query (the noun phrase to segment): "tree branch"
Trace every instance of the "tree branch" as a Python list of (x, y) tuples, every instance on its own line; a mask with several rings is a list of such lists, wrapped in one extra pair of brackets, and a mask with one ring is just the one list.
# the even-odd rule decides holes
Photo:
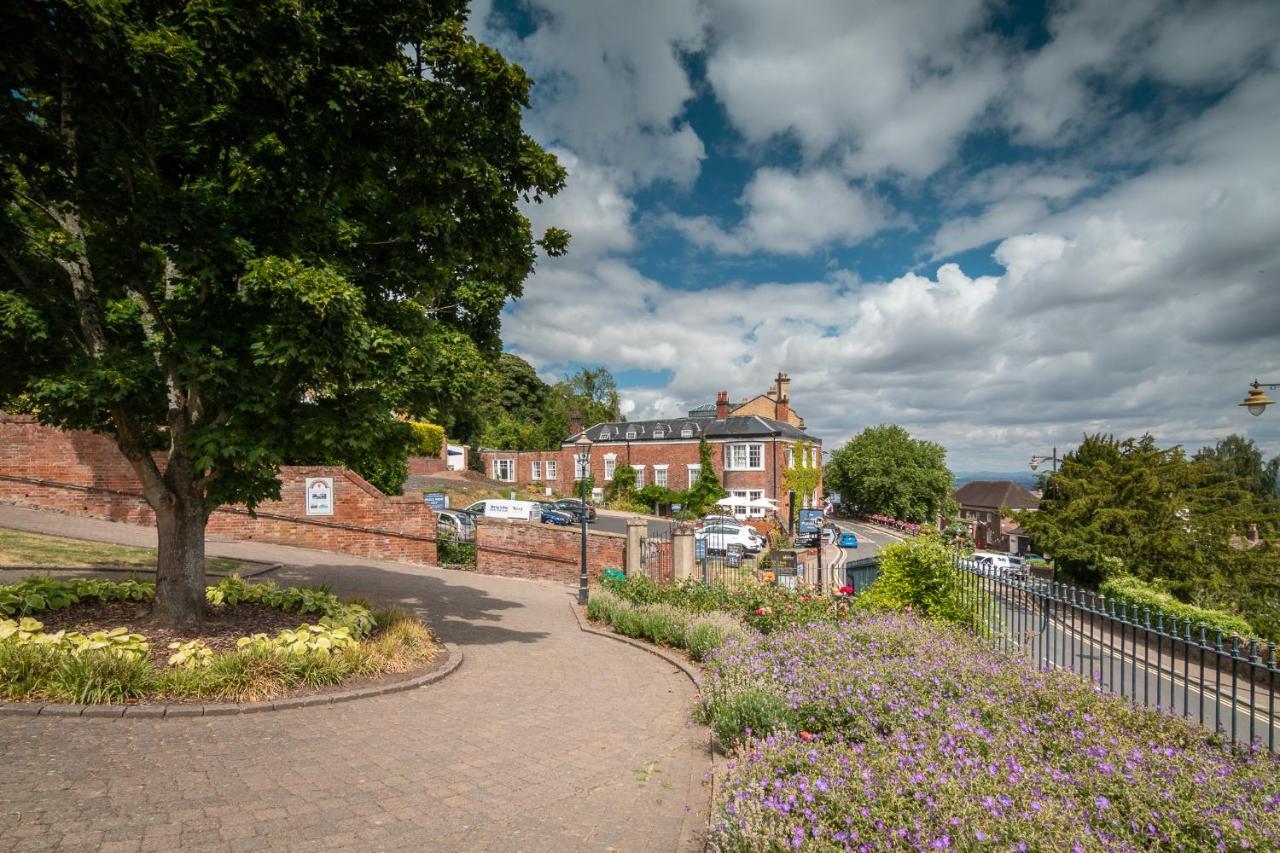
[(34, 293), (36, 289), (35, 283), (17, 263), (15, 259), (4, 249), (0, 247), (0, 257), (16, 278), (30, 291)]

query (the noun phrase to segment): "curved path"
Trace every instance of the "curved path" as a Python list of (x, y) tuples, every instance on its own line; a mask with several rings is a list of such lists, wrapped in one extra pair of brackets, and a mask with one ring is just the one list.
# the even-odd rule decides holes
[[(0, 716), (0, 850), (148, 850), (363, 849), (560, 851), (700, 849), (709, 793), (703, 779), (710, 767), (706, 730), (687, 723), (694, 692), (685, 675), (653, 655), (579, 630), (569, 607), (573, 593), (561, 586), (400, 565), (268, 545), (209, 542), (209, 553), (287, 563), (272, 576), (280, 583), (326, 582), (338, 592), (403, 604), (422, 613), (444, 639), (462, 646), (466, 661), (456, 674), (427, 688), (328, 706), (228, 717), (150, 720)], [(146, 545), (153, 530), (0, 507), (0, 525)]]

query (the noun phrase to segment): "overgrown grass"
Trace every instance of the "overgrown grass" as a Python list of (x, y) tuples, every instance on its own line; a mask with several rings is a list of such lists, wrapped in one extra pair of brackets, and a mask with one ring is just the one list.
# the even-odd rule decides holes
[[(65, 567), (83, 568), (104, 567), (119, 567), (143, 569), (154, 569), (156, 565), (156, 553), (154, 549), (98, 543), (10, 530), (0, 530), (0, 566)], [(212, 572), (230, 573), (246, 569), (248, 564), (235, 560), (217, 557), (206, 557), (206, 568)]]
[(663, 603), (636, 605), (621, 598), (610, 591), (601, 589), (594, 592), (588, 602), (587, 613), (589, 619), (607, 624), (623, 635), (685, 650), (697, 661), (702, 661), (716, 648), (732, 637), (745, 637), (749, 630), (739, 621), (726, 614), (717, 612), (696, 612)]

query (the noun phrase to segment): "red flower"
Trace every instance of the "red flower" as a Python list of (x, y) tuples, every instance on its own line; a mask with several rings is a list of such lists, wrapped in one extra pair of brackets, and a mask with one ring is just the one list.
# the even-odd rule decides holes
[(844, 585), (839, 588), (839, 593), (843, 595), (850, 595), (854, 593), (854, 587), (850, 585)]
[(755, 615), (760, 616), (766, 615), (770, 610), (767, 608), (760, 608), (755, 611)]
[(801, 731), (799, 734), (800, 738), (805, 742), (809, 742), (813, 739), (813, 735), (807, 731)]

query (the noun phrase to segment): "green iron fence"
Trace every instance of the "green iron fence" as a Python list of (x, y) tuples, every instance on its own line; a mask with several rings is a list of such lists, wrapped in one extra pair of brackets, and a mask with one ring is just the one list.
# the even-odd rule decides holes
[(1277, 645), (1252, 638), (1231, 637), (1184, 619), (1104, 598), (1096, 592), (1034, 576), (1019, 570), (1003, 570), (974, 560), (956, 558), (955, 564), (967, 600), (972, 604), (971, 629), (997, 647), (1022, 656), (1038, 667), (1071, 671), (1097, 684), (1100, 688), (1145, 707), (1158, 709), (1195, 721), (1238, 742), (1255, 743), (1277, 751)]

